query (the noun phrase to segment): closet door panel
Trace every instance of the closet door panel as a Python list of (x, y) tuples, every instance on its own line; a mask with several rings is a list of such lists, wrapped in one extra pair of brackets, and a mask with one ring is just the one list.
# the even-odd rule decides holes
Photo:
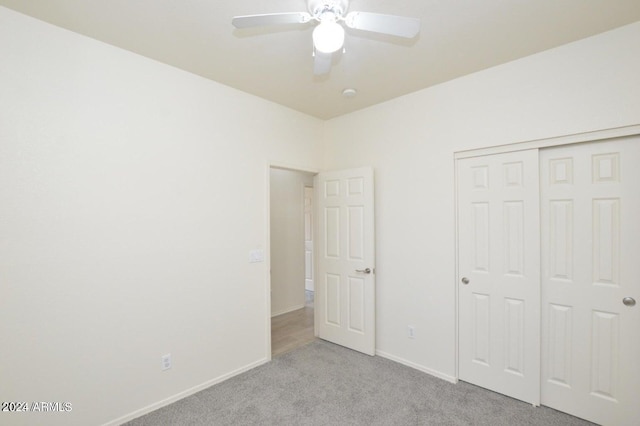
[(539, 404), (539, 362), (540, 292), (539, 277), (539, 170), (537, 149), (457, 160), (458, 183), (459, 331), (459, 379), (535, 404)]
[(542, 150), (540, 156), (541, 172), (542, 312), (542, 404), (603, 425), (633, 425), (640, 419), (640, 407), (637, 398), (640, 393), (640, 370), (637, 366), (640, 355), (640, 306), (626, 306), (623, 301), (628, 297), (640, 301), (640, 168), (640, 137), (581, 144)]

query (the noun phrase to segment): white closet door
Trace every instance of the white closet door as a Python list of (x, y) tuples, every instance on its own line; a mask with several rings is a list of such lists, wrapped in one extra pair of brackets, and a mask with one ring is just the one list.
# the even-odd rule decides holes
[(640, 137), (614, 141), (591, 143), (541, 150), (542, 293), (542, 404), (603, 425), (640, 425), (640, 306), (628, 306), (623, 303), (626, 297), (640, 301)]
[(538, 405), (540, 396), (540, 316), (539, 183), (538, 150), (523, 151), (457, 160), (458, 179), (459, 333), (459, 379)]

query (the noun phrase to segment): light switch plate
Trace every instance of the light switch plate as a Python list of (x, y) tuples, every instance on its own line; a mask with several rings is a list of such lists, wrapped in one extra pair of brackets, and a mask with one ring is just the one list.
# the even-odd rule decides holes
[(264, 250), (260, 249), (255, 249), (250, 251), (249, 256), (249, 261), (250, 263), (254, 263), (263, 262), (264, 260)]

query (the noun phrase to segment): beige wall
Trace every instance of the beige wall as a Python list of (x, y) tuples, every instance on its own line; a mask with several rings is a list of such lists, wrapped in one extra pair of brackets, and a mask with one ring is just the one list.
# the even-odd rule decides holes
[(305, 301), (304, 212), (304, 185), (313, 186), (313, 174), (273, 168), (270, 173), (270, 221), (271, 285), (271, 315), (274, 316), (304, 307)]
[[(266, 360), (268, 315), (267, 262), (249, 264), (249, 250), (267, 247), (267, 164), (273, 160), (315, 169), (321, 156), (321, 121), (176, 69), (0, 8), (0, 401), (71, 401), (72, 413), (2, 415), (1, 424), (93, 425), (105, 423)], [(174, 368), (161, 372), (160, 356), (171, 352)]]
[[(504, 144), (635, 124), (640, 124), (640, 22), (622, 28), (452, 81), (329, 121), (325, 126), (325, 167), (334, 169), (373, 165), (376, 173), (377, 321), (377, 350), (383, 354), (449, 379), (455, 375), (455, 337), (454, 168), (453, 155), (455, 151)], [(415, 339), (407, 339), (407, 325), (415, 325)]]

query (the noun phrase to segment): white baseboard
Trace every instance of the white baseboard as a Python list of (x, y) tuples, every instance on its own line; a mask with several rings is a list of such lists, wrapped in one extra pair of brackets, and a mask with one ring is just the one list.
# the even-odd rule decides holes
[(213, 379), (198, 385), (162, 400), (135, 411), (126, 415), (106, 423), (102, 426), (117, 426), (149, 413), (184, 398), (194, 394), (202, 390), (231, 378), (268, 362), (269, 361), (265, 358), (252, 363)]
[(412, 362), (388, 353), (376, 349), (376, 355), (415, 369), (422, 372), (433, 376), (454, 384), (455, 384), (459, 381), (456, 377), (433, 370), (429, 368)]
[[(250, 370), (268, 362), (269, 361), (265, 358), (235, 370), (176, 394), (165, 399), (149, 405), (140, 409), (104, 424), (102, 426), (117, 426), (149, 413), (179, 400), (187, 397), (207, 388)], [(396, 356), (376, 349), (376, 355), (415, 369), (454, 384), (458, 382), (457, 378), (431, 369)], [(294, 310), (301, 308), (295, 308)]]
[(297, 305), (289, 308), (285, 308), (285, 309), (272, 314), (271, 316), (272, 318), (277, 316), (281, 315), (294, 311), (301, 309), (305, 307), (305, 304), (300, 304), (302, 305)]

